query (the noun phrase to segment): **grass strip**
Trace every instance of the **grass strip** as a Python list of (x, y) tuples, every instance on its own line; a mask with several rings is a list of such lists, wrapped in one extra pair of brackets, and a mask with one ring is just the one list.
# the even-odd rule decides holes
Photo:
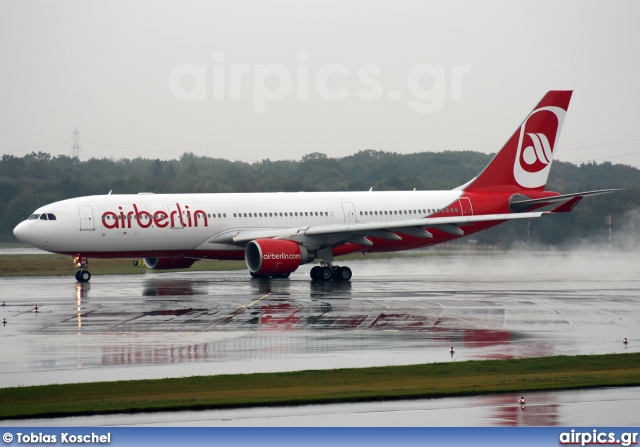
[[(51, 254), (9, 254), (0, 256), (0, 277), (7, 276), (73, 276), (77, 269), (73, 264), (70, 256)], [(120, 258), (112, 259), (90, 258), (88, 268), (92, 275), (124, 275), (167, 272), (167, 270), (160, 271), (131, 266), (133, 259)], [(341, 257), (341, 261), (368, 259), (380, 259), (434, 256), (443, 256), (450, 255), (450, 252), (434, 251), (421, 251), (394, 253), (379, 253), (367, 254), (365, 258), (360, 254), (353, 254)], [(218, 271), (246, 269), (245, 261), (232, 261), (202, 260), (195, 263), (188, 271)]]
[[(47, 254), (26, 254), (22, 255), (0, 255), (0, 276), (73, 276), (77, 270), (73, 264), (71, 257), (63, 255)], [(156, 271), (141, 267), (134, 267), (132, 263), (133, 259), (108, 259), (90, 258), (88, 268), (93, 275), (117, 275), (142, 274)], [(188, 270), (193, 271), (214, 271), (242, 269), (246, 268), (244, 261), (201, 261), (196, 263)]]
[(296, 405), (442, 397), (513, 392), (519, 394), (529, 391), (553, 390), (640, 385), (640, 353), (568, 356), (507, 360), (488, 360), (355, 369), (315, 370), (295, 372), (208, 376), (170, 379), (89, 383), (10, 388), (0, 389), (0, 419), (7, 419), (135, 412), (193, 410), (286, 405)]

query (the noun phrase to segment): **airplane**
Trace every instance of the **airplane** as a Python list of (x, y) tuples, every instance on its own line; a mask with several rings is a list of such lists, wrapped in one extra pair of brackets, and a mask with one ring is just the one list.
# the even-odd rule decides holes
[[(480, 174), (462, 186), (446, 191), (384, 191), (204, 194), (108, 194), (67, 199), (43, 206), (14, 228), (14, 234), (19, 240), (43, 250), (72, 256), (77, 268), (76, 281), (85, 283), (92, 278), (87, 266), (89, 258), (143, 258), (147, 267), (156, 270), (189, 268), (198, 260), (244, 260), (252, 278), (286, 278), (302, 264), (322, 260), (309, 271), (313, 281), (349, 281), (352, 277), (351, 268), (334, 264), (334, 258), (351, 253), (395, 252), (425, 247), (453, 240), (479, 232), (511, 220), (536, 218), (571, 211), (584, 197), (616, 191), (611, 189), (560, 195), (545, 188), (564, 119), (573, 91), (549, 91)], [(556, 206), (548, 212), (541, 209)]]

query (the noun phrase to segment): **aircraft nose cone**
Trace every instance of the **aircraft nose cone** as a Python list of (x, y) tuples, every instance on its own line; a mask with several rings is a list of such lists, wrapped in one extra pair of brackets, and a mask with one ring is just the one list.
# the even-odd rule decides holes
[(28, 243), (29, 230), (29, 226), (26, 221), (23, 221), (14, 228), (13, 232), (16, 238), (23, 242)]

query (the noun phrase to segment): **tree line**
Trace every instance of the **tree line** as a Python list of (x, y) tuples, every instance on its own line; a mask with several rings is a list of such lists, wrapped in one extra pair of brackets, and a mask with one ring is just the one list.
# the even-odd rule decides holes
[[(2, 241), (11, 241), (13, 228), (40, 206), (59, 200), (85, 195), (136, 193), (140, 192), (171, 193), (308, 191), (409, 190), (450, 189), (465, 183), (478, 174), (494, 156), (471, 151), (403, 154), (373, 150), (365, 150), (340, 158), (332, 158), (317, 152), (306, 155), (299, 160), (262, 161), (251, 163), (199, 156), (186, 152), (178, 160), (93, 158), (85, 161), (63, 155), (54, 157), (45, 152), (33, 152), (22, 157), (3, 155), (0, 161), (0, 236)], [(626, 250), (640, 247), (640, 224), (635, 224), (640, 206), (640, 170), (627, 165), (594, 162), (577, 165), (566, 162), (554, 161), (547, 189), (564, 193), (623, 187), (621, 192), (584, 199), (571, 213), (524, 222), (512, 222), (473, 237), (478, 243), (499, 245), (506, 248), (528, 243), (546, 246), (562, 246), (579, 242), (600, 243), (609, 241), (609, 215), (612, 220), (613, 244)]]

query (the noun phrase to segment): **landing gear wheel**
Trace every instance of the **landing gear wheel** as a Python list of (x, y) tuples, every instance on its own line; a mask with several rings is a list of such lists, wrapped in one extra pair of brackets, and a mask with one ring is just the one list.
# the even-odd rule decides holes
[(91, 273), (87, 270), (82, 270), (77, 272), (75, 276), (77, 281), (81, 283), (85, 283), (90, 281), (91, 277)]
[(331, 268), (327, 266), (328, 267), (321, 267), (320, 275), (319, 276), (321, 280), (327, 281), (331, 280), (332, 276), (333, 276), (333, 272)]
[(84, 283), (88, 282), (91, 278), (90, 271), (86, 270), (88, 263), (87, 257), (79, 254), (73, 257), (73, 262), (76, 267), (79, 268), (75, 275), (76, 280), (80, 283)]
[(322, 267), (318, 266), (316, 266), (312, 268), (310, 272), (311, 279), (315, 281), (319, 281), (322, 280), (321, 271), (322, 271)]
[(349, 267), (329, 266), (325, 264), (321, 264), (323, 265), (313, 267), (310, 272), (311, 279), (314, 281), (328, 281), (332, 280), (339, 281), (347, 281), (351, 280), (352, 276), (352, 272)]
[(345, 266), (346, 267), (339, 267), (334, 271), (335, 275), (333, 279), (341, 281), (349, 281), (352, 277), (352, 273), (351, 269)]

